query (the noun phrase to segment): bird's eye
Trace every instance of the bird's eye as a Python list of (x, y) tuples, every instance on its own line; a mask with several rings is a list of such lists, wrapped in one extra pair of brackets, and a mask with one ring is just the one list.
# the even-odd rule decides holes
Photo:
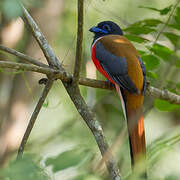
[(111, 30), (110, 26), (106, 24), (104, 26), (103, 24), (103, 29), (110, 32)]

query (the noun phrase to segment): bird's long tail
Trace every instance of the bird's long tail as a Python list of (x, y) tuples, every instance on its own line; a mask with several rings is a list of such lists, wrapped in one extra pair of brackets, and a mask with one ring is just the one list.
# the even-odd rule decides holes
[(127, 121), (129, 137), (131, 153), (131, 159), (132, 165), (136, 165), (137, 164), (139, 160), (145, 160), (145, 155), (146, 151), (145, 140), (144, 123), (144, 117), (141, 109), (135, 110), (136, 111), (127, 108)]
[[(122, 104), (123, 109), (125, 117), (127, 120), (128, 132), (129, 136), (130, 148), (131, 156), (131, 160), (132, 166), (136, 166), (137, 163), (142, 160), (143, 161), (145, 162), (146, 147), (145, 142), (144, 120), (144, 115), (143, 117), (142, 109), (140, 105), (142, 105), (143, 99), (141, 101), (141, 97), (137, 97), (140, 95), (135, 96), (135, 95), (130, 96), (126, 96), (126, 94), (122, 93), (119, 86), (116, 83), (116, 88), (117, 92), (120, 97)], [(139, 107), (134, 109), (132, 107), (132, 103), (134, 107)], [(137, 103), (137, 106), (134, 104)], [(136, 99), (136, 97), (137, 98), (137, 102)]]

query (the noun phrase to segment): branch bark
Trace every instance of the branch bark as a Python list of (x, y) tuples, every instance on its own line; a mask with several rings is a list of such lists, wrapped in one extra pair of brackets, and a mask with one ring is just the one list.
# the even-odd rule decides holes
[(154, 98), (158, 98), (164, 100), (165, 100), (173, 104), (179, 104), (180, 106), (180, 96), (170, 92), (171, 91), (165, 90), (167, 89), (163, 90), (160, 90), (154, 87), (150, 86), (147, 88), (147, 90), (146, 94), (149, 96), (153, 96)]
[(61, 66), (59, 62), (57, 57), (53, 55), (55, 54), (54, 53), (51, 47), (48, 43), (45, 37), (41, 32), (39, 28), (33, 19), (28, 12), (24, 7), (24, 6), (20, 4), (21, 8), (22, 6), (23, 14), (23, 19), (26, 25), (28, 25), (34, 37), (38, 43), (44, 54), (49, 65), (57, 68), (61, 68)]
[[(19, 70), (26, 71), (30, 71), (46, 74), (46, 75), (55, 74), (59, 72), (60, 71), (47, 67), (49, 68), (34, 65), (21, 63), (12, 62), (6, 61), (2, 61), (1, 59), (0, 64), (0, 68), (7, 68)], [(63, 75), (62, 72), (61, 75)], [(63, 76), (60, 77), (63, 78)]]
[(83, 23), (84, 13), (83, 15), (84, 7), (84, 0), (78, 0), (78, 26), (77, 35), (76, 52), (76, 56), (74, 69), (73, 82), (76, 85), (78, 85), (79, 78), (80, 74), (82, 58), (82, 50), (83, 34)]
[(97, 120), (94, 113), (91, 111), (85, 102), (80, 93), (79, 88), (77, 89), (76, 90), (74, 94), (74, 88), (72, 88), (71, 84), (67, 83), (64, 83), (66, 89), (69, 95), (77, 110), (89, 128), (93, 134), (96, 141), (98, 145), (100, 151), (103, 157), (108, 153), (108, 158), (105, 158), (105, 162), (108, 170), (112, 179), (115, 180), (119, 180), (121, 179), (119, 170), (117, 164), (110, 151), (110, 149), (107, 142), (103, 132), (102, 128), (100, 124)]

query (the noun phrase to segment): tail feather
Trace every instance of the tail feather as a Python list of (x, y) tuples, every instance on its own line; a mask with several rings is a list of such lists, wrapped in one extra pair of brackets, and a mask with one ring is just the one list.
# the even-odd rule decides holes
[[(131, 162), (133, 166), (136, 165), (139, 160), (145, 160), (146, 148), (145, 138), (144, 123), (144, 117), (142, 112), (142, 108), (141, 108), (143, 100), (141, 97), (143, 95), (137, 95), (137, 96), (128, 94), (130, 95), (128, 97), (126, 93), (121, 92), (119, 85), (115, 84), (116, 89), (118, 94), (120, 97), (123, 109), (124, 114), (127, 121), (128, 130), (130, 146), (131, 158)], [(139, 103), (138, 101), (136, 103), (136, 98), (139, 100), (140, 99)], [(126, 101), (123, 100), (127, 99), (126, 100)]]
[[(133, 112), (131, 110), (131, 115), (129, 115), (130, 113), (128, 112), (128, 120), (127, 118), (128, 130), (130, 143), (131, 155), (131, 159), (132, 165), (136, 165), (139, 160), (145, 159), (146, 148), (145, 141), (144, 121), (144, 117), (142, 113), (139, 113), (142, 111), (140, 110), (139, 110), (140, 112)], [(136, 113), (137, 113), (135, 117), (135, 114)], [(137, 116), (137, 114), (138, 114), (140, 115)]]

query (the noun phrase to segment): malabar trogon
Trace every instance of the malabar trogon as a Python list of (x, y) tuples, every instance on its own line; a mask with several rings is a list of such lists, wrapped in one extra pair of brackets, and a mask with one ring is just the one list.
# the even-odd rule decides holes
[(127, 121), (128, 130), (130, 146), (131, 158), (132, 165), (135, 165), (138, 160), (140, 156), (145, 158), (146, 149), (145, 140), (144, 123), (144, 119), (142, 111), (142, 107), (144, 98), (144, 94), (146, 89), (146, 78), (145, 67), (136, 49), (128, 39), (124, 37), (121, 29), (118, 25), (111, 21), (103, 21), (96, 26), (91, 28), (90, 31), (94, 33), (94, 39), (91, 48), (91, 53), (92, 59), (96, 67), (109, 81), (115, 85), (117, 92), (120, 97), (125, 117)]

